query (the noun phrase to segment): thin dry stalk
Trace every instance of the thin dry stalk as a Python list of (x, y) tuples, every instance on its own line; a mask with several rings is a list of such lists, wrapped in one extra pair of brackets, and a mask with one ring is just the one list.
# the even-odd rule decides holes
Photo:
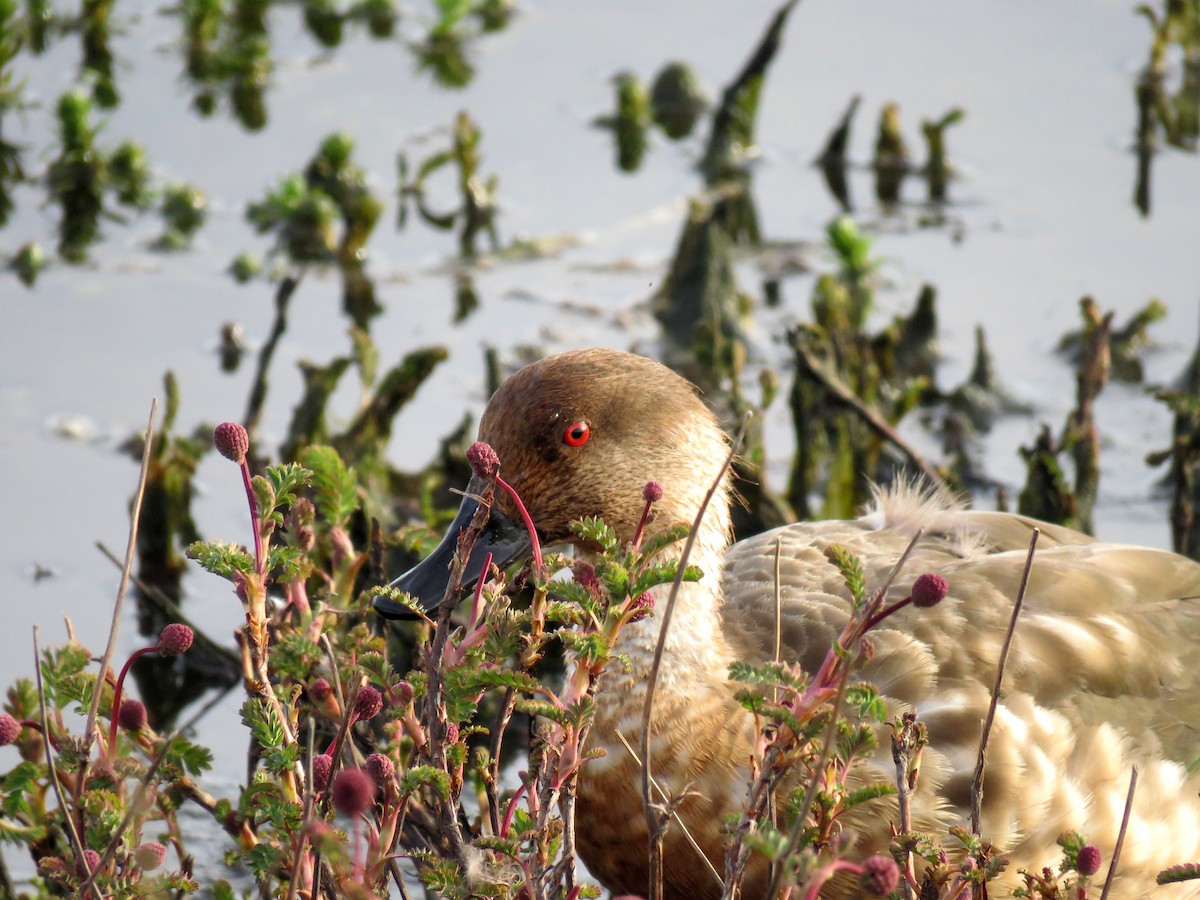
[[(919, 746), (920, 738), (917, 729), (916, 715), (912, 712), (904, 714), (900, 733), (892, 736), (892, 752), (896, 770), (897, 795), (898, 799), (898, 830), (901, 835), (912, 830), (911, 813), (911, 799), (916, 780), (910, 776), (913, 751)], [(904, 874), (902, 878), (903, 895), (906, 900), (912, 900), (913, 894), (910, 879), (913, 875), (912, 852), (907, 850), (904, 861)]]
[(641, 787), (650, 847), (650, 900), (662, 900), (663, 893), (662, 874), (662, 838), (667, 821), (658, 814), (651, 798), (652, 764), (649, 744), (654, 695), (673, 611), (699, 527), (713, 497), (722, 484), (744, 436), (750, 418), (746, 415), (723, 463), (705, 495), (684, 545), (659, 630), (658, 639), (648, 679), (641, 724), (640, 749), (642, 760), (642, 771)]
[[(214, 641), (184, 613), (180, 605), (158, 588), (141, 580), (138, 576), (130, 573), (130, 579), (139, 592), (140, 598), (152, 606), (168, 620), (188, 626), (192, 631), (197, 649), (203, 649), (204, 653), (214, 655), (227, 665), (232, 673), (240, 673), (241, 661), (239, 655), (227, 647)], [(123, 564), (102, 541), (96, 541), (95, 545), (102, 555), (119, 569), (123, 569)]]
[(1099, 900), (1107, 900), (1114, 880), (1128, 824), (1130, 820), (1134, 796), (1138, 778), (1138, 768), (1134, 765), (1131, 769), (1130, 781), (1121, 824)]
[[(83, 736), (85, 757), (89, 754), (94, 738), (103, 685), (116, 645), (124, 600), (130, 579), (136, 548), (136, 540), (143, 496), (145, 489), (154, 435), (154, 424), (158, 399), (152, 399), (144, 442), (143, 453), (131, 515), (125, 559), (116, 597), (107, 645), (101, 661), (98, 677), (89, 709)], [(80, 770), (80, 784), (82, 785), (87, 769), (86, 763)], [(114, 718), (118, 711), (113, 710)]]
[(315, 726), (310, 716), (309, 723), (307, 755), (308, 764), (305, 782), (304, 810), (292, 865), (291, 875), (285, 900), (295, 900), (298, 888), (301, 869), (300, 861), (304, 853), (314, 805), (314, 797), (312, 771), (312, 765), (315, 735)]
[[(669, 797), (656, 780), (652, 780), (652, 787), (660, 798), (670, 809), (670, 816), (680, 828), (686, 840), (711, 874), (718, 889), (723, 888), (723, 881), (720, 875), (691, 833), (676, 810), (669, 805)], [(642, 765), (640, 757), (620, 731), (616, 729), (615, 734), (624, 747), (638, 766)]]
[[(79, 863), (84, 866), (84, 847), (74, 819), (72, 810), (67, 803), (54, 764), (44, 686), (40, 661), (39, 628), (36, 624), (33, 629), (33, 641), (36, 681), (39, 702), (40, 722), (42, 728), (43, 742), (48, 771), (64, 820), (69, 840)], [(100, 690), (100, 682), (97, 682), (96, 691)]]
[(998, 662), (996, 676), (992, 691), (989, 707), (983, 727), (971, 793), (971, 809), (970, 828), (975, 835), (981, 834), (981, 811), (987, 747), (998, 703), (1005, 666), (1017, 622), (1024, 600), (1040, 529), (1035, 527), (1032, 533), (1027, 557), (1009, 625)]
[[(450, 633), (450, 618), (461, 592), (462, 578), (474, 544), (486, 528), (494, 496), (495, 480), (488, 483), (479, 497), (479, 505), (468, 526), (460, 535), (443, 600), (439, 607), (432, 642), (425, 652), (425, 668), (427, 679), (423, 719), (427, 724), (427, 747), (424, 753), (435, 768), (446, 771), (444, 744), (447, 732), (443, 671), (445, 649)], [(465, 842), (459, 824), (455, 803), (449, 798), (440, 798), (436, 804), (439, 833), (445, 837), (451, 858), (465, 871), (467, 863)]]

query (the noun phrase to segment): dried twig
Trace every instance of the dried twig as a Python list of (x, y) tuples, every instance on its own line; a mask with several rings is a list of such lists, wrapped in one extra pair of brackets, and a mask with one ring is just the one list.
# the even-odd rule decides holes
[[(721, 876), (695, 839), (675, 808), (670, 808), (670, 814), (672, 818), (681, 829), (685, 838), (713, 877), (718, 888), (724, 887)], [(614, 733), (638, 766), (642, 765), (640, 757), (618, 728)], [(670, 798), (656, 780), (652, 780), (652, 787), (664, 803), (669, 805)]]
[(1107, 900), (1114, 880), (1128, 824), (1131, 816), (1132, 806), (1138, 778), (1138, 768), (1134, 765), (1131, 770), (1130, 781), (1122, 820), (1100, 897), (1100, 900)]
[(945, 481), (923, 456), (878, 413), (862, 401), (851, 388), (823, 368), (810, 351), (797, 342), (793, 342), (798, 361), (802, 363), (808, 375), (821, 384), (831, 397), (851, 410), (885, 441), (899, 449), (930, 483), (945, 491), (950, 490)]
[[(131, 573), (130, 579), (139, 592), (141, 598), (151, 605), (168, 620), (188, 626), (192, 630), (197, 649), (202, 649), (204, 653), (217, 657), (235, 676), (241, 672), (241, 660), (238, 654), (228, 647), (213, 640), (184, 613), (180, 604), (169, 597), (160, 589), (141, 580), (138, 576)], [(122, 568), (123, 564), (102, 541), (98, 541), (94, 544), (102, 554), (118, 568)]]
[(517, 691), (510, 687), (505, 690), (503, 700), (490, 736), (489, 758), (485, 781), (485, 790), (488, 803), (489, 821), (493, 835), (500, 834), (499, 772), (503, 739), (518, 699)]
[[(136, 491), (132, 507), (125, 559), (116, 597), (107, 645), (101, 663), (83, 734), (85, 756), (89, 753), (93, 741), (103, 686), (116, 645), (123, 604), (130, 579), (136, 548), (136, 540), (143, 496), (145, 489), (154, 435), (154, 423), (158, 400), (152, 400), (145, 436), (143, 452)], [(87, 767), (85, 763), (80, 769), (80, 785), (85, 777)], [(114, 718), (118, 711), (112, 710)]]
[[(68, 837), (79, 864), (86, 867), (84, 856), (84, 848), (79, 831), (76, 826), (71, 808), (67, 803), (57, 773), (53, 758), (44, 685), (42, 675), (39, 639), (39, 628), (36, 624), (33, 629), (33, 641), (36, 681), (39, 703), (40, 717), (47, 768), (63, 817)], [(96, 692), (101, 688), (97, 681)]]
[(654, 695), (673, 611), (699, 527), (713, 497), (722, 484), (745, 434), (749, 419), (748, 414), (744, 419), (724, 461), (701, 503), (683, 548), (661, 622), (656, 648), (648, 678), (642, 716), (640, 740), (640, 752), (643, 759), (641, 785), (650, 848), (650, 900), (662, 900), (662, 837), (666, 822), (659, 817), (651, 798), (652, 766), (649, 735), (652, 716)]
[(997, 666), (997, 671), (990, 702), (983, 728), (971, 792), (971, 811), (970, 826), (973, 833), (977, 835), (981, 834), (981, 811), (987, 747), (1000, 694), (1002, 679), (1008, 654), (1017, 622), (1024, 600), (1040, 529), (1035, 527), (1032, 532), (1028, 553), (1009, 625), (1001, 651)]

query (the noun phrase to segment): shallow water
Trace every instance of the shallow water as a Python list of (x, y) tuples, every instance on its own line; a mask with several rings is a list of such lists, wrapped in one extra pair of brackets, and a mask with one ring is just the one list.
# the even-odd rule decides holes
[[(403, 468), (419, 468), (467, 409), (482, 409), (483, 345), (502, 351), (533, 342), (551, 350), (590, 345), (654, 348), (658, 329), (645, 306), (672, 255), (687, 197), (698, 191), (699, 137), (674, 146), (656, 135), (637, 175), (617, 172), (608, 135), (589, 124), (613, 106), (611, 76), (629, 68), (648, 80), (669, 59), (689, 61), (713, 97), (742, 63), (776, 6), (773, 2), (613, 1), (602, 4), (526, 4), (510, 27), (475, 47), (476, 80), (462, 93), (435, 89), (398, 47), (354, 37), (331, 58), (318, 53), (291, 10), (271, 14), (282, 57), (268, 100), (273, 118), (265, 134), (249, 135), (227, 119), (201, 120), (188, 113), (171, 44), (177, 26), (146, 3), (115, 42), (125, 102), (103, 128), (104, 143), (136, 136), (163, 173), (204, 187), (211, 213), (191, 252), (160, 256), (144, 246), (159, 230), (154, 217), (103, 226), (107, 238), (86, 267), (54, 266), (28, 291), (6, 276), (0, 330), (0, 504), (0, 583), (5, 605), (0, 684), (31, 672), (30, 629), (40, 623), (43, 643), (60, 638), (62, 616), (70, 616), (80, 641), (101, 650), (119, 573), (93, 548), (97, 539), (121, 555), (136, 468), (115, 446), (142, 426), (167, 369), (177, 374), (182, 396), (179, 430), (241, 416), (252, 375), (252, 359), (233, 376), (219, 373), (215, 347), (222, 322), (240, 321), (253, 349), (271, 327), (272, 289), (261, 282), (238, 288), (222, 270), (239, 251), (267, 246), (242, 219), (243, 206), (284, 175), (302, 168), (325, 135), (340, 129), (357, 138), (356, 159), (387, 198), (394, 196), (396, 148), (425, 146), (466, 109), (482, 129), (483, 172), (499, 175), (502, 237), (569, 238), (555, 256), (528, 262), (487, 264), (472, 272), (481, 307), (460, 326), (453, 319), (453, 236), (412, 225), (397, 234), (389, 205), (369, 247), (384, 313), (371, 325), (384, 364), (421, 345), (443, 343), (451, 354), (398, 420), (391, 456)], [(879, 109), (890, 100), (901, 105), (906, 138), (920, 159), (919, 120), (961, 106), (968, 116), (947, 135), (957, 171), (945, 227), (918, 227), (923, 183), (909, 180), (901, 213), (887, 217), (873, 203), (871, 174), (859, 167), (850, 184), (860, 223), (875, 228), (888, 286), (880, 295), (880, 318), (908, 309), (924, 280), (939, 288), (944, 387), (959, 382), (970, 368), (975, 324), (985, 326), (1001, 377), (1038, 415), (1002, 421), (986, 443), (985, 466), (1016, 495), (1025, 473), (1015, 448), (1031, 441), (1042, 419), (1058, 427), (1073, 401), (1074, 373), (1051, 351), (1062, 333), (1078, 326), (1077, 300), (1088, 292), (1122, 321), (1154, 295), (1169, 307), (1169, 319), (1151, 329), (1159, 344), (1146, 357), (1149, 382), (1165, 381), (1182, 369), (1198, 332), (1196, 242), (1200, 229), (1200, 159), (1166, 148), (1154, 160), (1152, 214), (1145, 219), (1134, 206), (1134, 83), (1149, 48), (1148, 28), (1127, 3), (1077, 0), (1043, 4), (806, 0), (794, 14), (763, 98), (754, 189), (766, 238), (816, 247), (838, 207), (811, 163), (853, 93), (863, 94), (850, 154), (859, 165), (869, 161)], [(1169, 416), (1137, 388), (1110, 383), (1096, 411), (1105, 446), (1097, 530), (1105, 538), (1168, 546), (1165, 503), (1150, 496), (1156, 476), (1141, 459), (1169, 442)], [(300, 388), (296, 360), (325, 360), (348, 349), (336, 278), (310, 275), (296, 293), (290, 325), (276, 358), (263, 432), (268, 441), (281, 440)], [(197, 477), (196, 523), (207, 536), (246, 540), (243, 503), (234, 468), (209, 456)], [(783, 363), (782, 326), (807, 315), (812, 274), (787, 278), (780, 309), (757, 309), (753, 335), (760, 364)], [(189, 613), (229, 644), (242, 615), (224, 583), (197, 573), (185, 579)], [(51, 109), (76, 50), (62, 45), (27, 72), (31, 92)], [(6, 249), (49, 234), (54, 216), (25, 188), (22, 208), (4, 233)], [(768, 414), (772, 477), (782, 487), (791, 447), (787, 409), (778, 401)], [(215, 784), (232, 785), (243, 765), (239, 748), (221, 759)], [(49, 120), (44, 110), (28, 115), (28, 143), (41, 146)], [(743, 287), (758, 295), (759, 267), (752, 259), (738, 266)], [(142, 644), (128, 620), (119, 644), (125, 652)], [(831, 262), (814, 248), (805, 257), (818, 269)], [(337, 396), (347, 416), (355, 399), (347, 388)], [(205, 720), (228, 719), (229, 703)]]

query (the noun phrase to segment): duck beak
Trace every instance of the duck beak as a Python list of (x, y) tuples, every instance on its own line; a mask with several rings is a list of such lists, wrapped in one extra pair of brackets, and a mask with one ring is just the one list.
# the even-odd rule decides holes
[[(469, 484), (461, 506), (440, 543), (430, 556), (394, 580), (390, 585), (414, 597), (422, 610), (430, 614), (445, 602), (456, 603), (468, 594), (482, 575), (489, 555), (491, 563), (503, 570), (510, 562), (529, 553), (531, 544), (527, 530), (514, 524), (493, 506), (483, 533), (476, 540), (463, 571), (460, 597), (446, 597), (451, 568), (461, 533), (468, 528), (480, 505), (479, 498), (487, 483), (474, 477)], [(382, 616), (389, 619), (417, 619), (413, 610), (384, 597), (375, 597), (373, 608)]]

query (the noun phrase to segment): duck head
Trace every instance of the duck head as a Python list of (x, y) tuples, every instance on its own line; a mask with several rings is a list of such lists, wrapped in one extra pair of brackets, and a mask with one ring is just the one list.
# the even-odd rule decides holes
[[(479, 440), (491, 445), (500, 459), (500, 476), (517, 491), (530, 514), (542, 543), (549, 545), (574, 541), (569, 524), (584, 516), (600, 516), (623, 542), (632, 539), (644, 507), (643, 488), (648, 481), (658, 481), (665, 493), (655, 508), (660, 522), (692, 521), (705, 495), (719, 474), (727, 451), (727, 437), (690, 383), (659, 363), (628, 353), (599, 348), (556, 354), (517, 371), (493, 395), (480, 421)], [(430, 611), (442, 603), (458, 538), (476, 512), (486, 481), (477, 477), (468, 485), (462, 506), (438, 548), (428, 558), (393, 582)], [(481, 574), (488, 552), (501, 568), (530, 552), (530, 541), (514, 503), (506, 492), (497, 490), (486, 531), (476, 543), (461, 583), (465, 592)], [(707, 528), (727, 542), (728, 522), (726, 484), (722, 481)], [(410, 617), (409, 610), (384, 598), (376, 598), (375, 609), (386, 618)]]

